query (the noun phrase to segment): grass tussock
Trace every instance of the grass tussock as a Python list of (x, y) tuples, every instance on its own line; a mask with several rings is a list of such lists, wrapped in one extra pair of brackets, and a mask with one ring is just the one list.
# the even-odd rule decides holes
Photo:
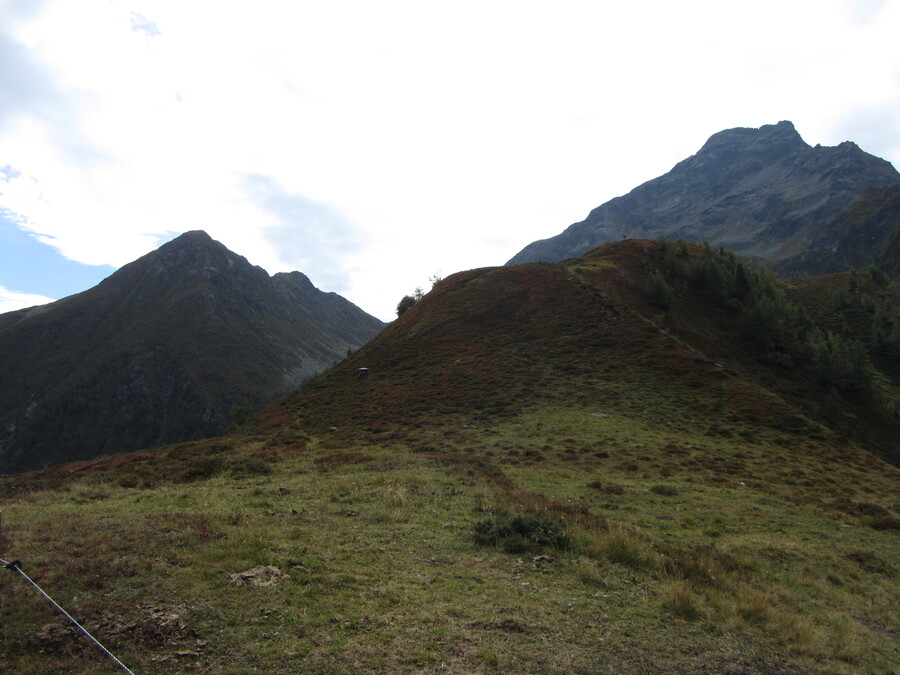
[(624, 526), (616, 524), (605, 531), (587, 533), (586, 538), (588, 552), (594, 557), (601, 559), (636, 570), (647, 572), (655, 570), (659, 563), (659, 558), (657, 554), (644, 538), (637, 533)]
[(760, 593), (754, 593), (739, 599), (736, 605), (736, 612), (747, 623), (759, 625), (766, 625), (772, 617), (773, 611), (772, 603), (770, 599), (767, 595)]
[(701, 617), (701, 605), (699, 599), (691, 586), (683, 582), (676, 582), (665, 589), (663, 593), (662, 604), (663, 609), (673, 616), (689, 621), (695, 621)]

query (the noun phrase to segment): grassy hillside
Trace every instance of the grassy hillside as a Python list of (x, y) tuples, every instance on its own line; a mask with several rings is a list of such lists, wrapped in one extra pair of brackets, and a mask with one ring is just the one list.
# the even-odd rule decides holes
[[(763, 276), (744, 284), (729, 257), (675, 244), (627, 241), (562, 264), (476, 270), (448, 278), (359, 352), (266, 411), (251, 427), (229, 437), (73, 464), (0, 482), (4, 530), (0, 558), (22, 560), (24, 570), (136, 672), (579, 672), (888, 673), (898, 663), (900, 470), (883, 458), (897, 383), (889, 341), (864, 343), (869, 360), (863, 382), (837, 380), (815, 330), (839, 334), (845, 322), (829, 327), (849, 277), (800, 280), (775, 288), (785, 303), (771, 327), (747, 320), (770, 291)], [(87, 641), (69, 634), (53, 610), (12, 572), (0, 576), (0, 670), (20, 673), (115, 672), (115, 666)], [(861, 275), (849, 299), (844, 345), (876, 314), (896, 307), (888, 285)], [(849, 436), (844, 427), (868, 402), (882, 406), (868, 429)], [(846, 410), (836, 423), (824, 412), (830, 400)]]

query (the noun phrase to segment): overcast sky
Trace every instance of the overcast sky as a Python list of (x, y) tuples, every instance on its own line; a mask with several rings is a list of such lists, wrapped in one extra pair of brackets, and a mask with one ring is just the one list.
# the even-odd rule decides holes
[(848, 139), (900, 167), (900, 0), (645, 1), (399, 1), (0, 0), (0, 312), (86, 290), (118, 268), (187, 230), (200, 229), (269, 272), (300, 270), (320, 289), (339, 293), (384, 321), (394, 318), (397, 301), (433, 275), (504, 263), (529, 242), (557, 234), (600, 204), (670, 170), (721, 129), (791, 120), (808, 144), (834, 145)]

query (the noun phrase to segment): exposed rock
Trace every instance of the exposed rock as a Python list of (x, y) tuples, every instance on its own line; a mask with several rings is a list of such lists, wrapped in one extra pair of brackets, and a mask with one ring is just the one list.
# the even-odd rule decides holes
[(29, 638), (28, 643), (31, 648), (44, 653), (51, 653), (55, 654), (70, 653), (81, 648), (78, 640), (84, 636), (70, 624), (51, 623), (43, 625), (40, 630)]
[(162, 609), (152, 609), (148, 615), (136, 621), (128, 623), (112, 623), (104, 626), (105, 632), (112, 634), (119, 634), (126, 635), (131, 642), (149, 647), (165, 647), (186, 638), (195, 636), (195, 634), (182, 619), (180, 614), (173, 611)]
[(289, 578), (289, 575), (282, 573), (277, 567), (271, 566), (260, 566), (241, 572), (235, 573), (228, 576), (231, 583), (238, 587), (245, 586), (266, 587), (273, 586), (281, 580)]

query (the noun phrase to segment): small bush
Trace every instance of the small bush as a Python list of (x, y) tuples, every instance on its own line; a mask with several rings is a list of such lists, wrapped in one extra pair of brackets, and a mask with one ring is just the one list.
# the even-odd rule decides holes
[(605, 494), (612, 494), (619, 495), (624, 494), (625, 490), (623, 486), (611, 483), (604, 483), (598, 480), (597, 481), (593, 481), (587, 484), (587, 487), (596, 490)]
[(475, 524), (473, 535), (474, 541), (478, 544), (500, 548), (508, 553), (534, 553), (549, 549), (558, 550), (569, 550), (574, 548), (574, 543), (567, 531), (566, 524), (560, 516), (542, 511), (528, 511), (518, 512), (507, 509), (502, 509), (489, 514), (488, 518)]
[(120, 477), (118, 484), (122, 487), (126, 488), (145, 489), (149, 489), (155, 486), (159, 476), (149, 465), (143, 465), (134, 467)]
[(881, 558), (873, 552), (864, 550), (857, 550), (847, 554), (846, 557), (857, 564), (864, 571), (869, 573), (888, 574), (892, 574), (894, 570), (892, 565)]
[(889, 515), (888, 510), (880, 505), (873, 503), (859, 502), (856, 506), (857, 510), (862, 514), (866, 516), (877, 517), (885, 516)]
[(233, 477), (243, 477), (263, 475), (270, 475), (273, 471), (271, 464), (263, 458), (254, 456), (250, 456), (236, 459), (229, 464), (229, 468), (230, 472)]
[(884, 518), (890, 518), (890, 513), (886, 508), (874, 503), (859, 502), (855, 502), (846, 498), (839, 498), (830, 503), (831, 507), (846, 514), (857, 517)]
[(177, 445), (168, 450), (166, 456), (170, 459), (175, 459), (177, 460), (189, 458), (198, 454), (196, 443), (185, 443), (183, 444)]
[(219, 456), (207, 456), (205, 457), (197, 457), (186, 462), (177, 478), (181, 481), (189, 482), (208, 479), (222, 472), (224, 467), (224, 462)]
[(871, 516), (864, 519), (865, 524), (874, 529), (879, 530), (900, 530), (900, 520), (890, 515), (879, 515), (877, 516)]

